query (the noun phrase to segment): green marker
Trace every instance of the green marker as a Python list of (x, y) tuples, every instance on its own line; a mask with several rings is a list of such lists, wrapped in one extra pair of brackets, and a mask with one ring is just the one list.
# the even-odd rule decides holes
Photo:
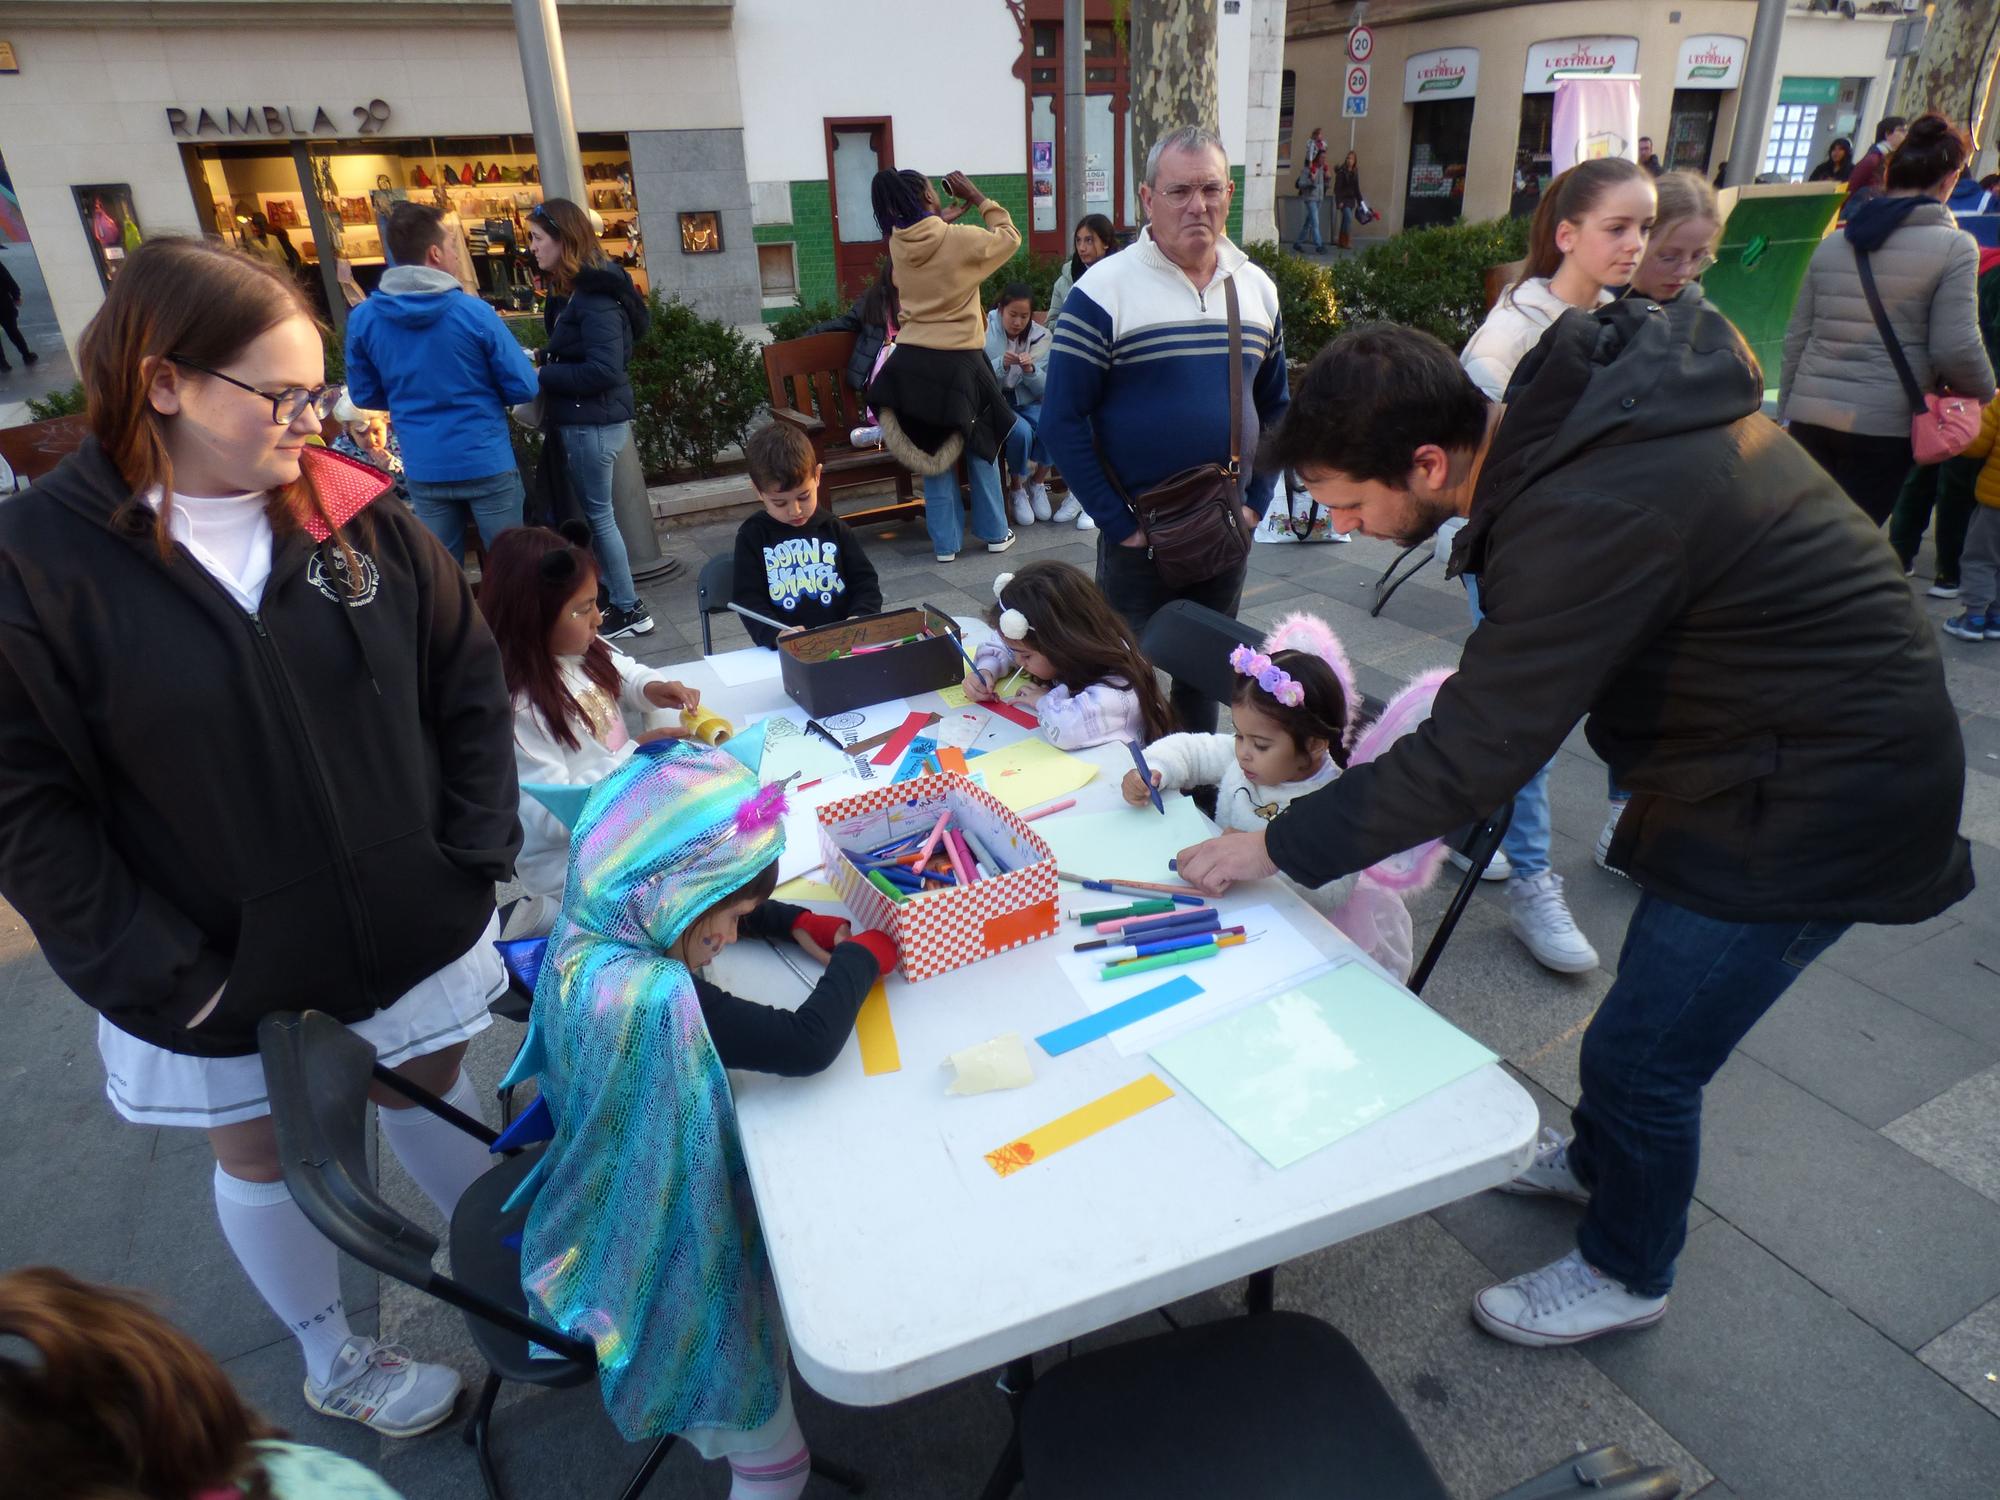
[(874, 886), (895, 903), (901, 904), (909, 898), (890, 882), (877, 870), (869, 870), (866, 877)]
[(1170, 899), (1141, 901), (1127, 907), (1080, 913), (1077, 918), (1081, 924), (1090, 925), (1102, 922), (1162, 914), (1177, 910), (1177, 904)]

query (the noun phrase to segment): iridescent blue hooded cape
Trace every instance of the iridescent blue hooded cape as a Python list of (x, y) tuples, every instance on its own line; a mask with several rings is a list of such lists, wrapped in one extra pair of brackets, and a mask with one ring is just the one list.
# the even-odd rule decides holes
[(521, 1194), (536, 1192), (523, 1234), (521, 1273), (531, 1308), (597, 1347), (602, 1397), (615, 1424), (628, 1440), (702, 1428), (749, 1432), (774, 1418), (785, 1390), (787, 1359), (780, 1314), (745, 1166), (728, 1080), (705, 1026), (687, 966), (665, 954), (696, 917), (744, 885), (782, 852), (782, 798), (725, 751), (677, 743), (633, 757), (590, 791), (574, 824), (564, 903), (537, 980), (530, 1031), (507, 1081), (536, 1077), (554, 1120), (554, 1137)]

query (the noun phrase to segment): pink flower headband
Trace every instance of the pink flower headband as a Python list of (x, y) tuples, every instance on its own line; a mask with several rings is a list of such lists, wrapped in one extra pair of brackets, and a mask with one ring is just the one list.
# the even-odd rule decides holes
[(1301, 706), (1304, 696), (1303, 687), (1292, 676), (1276, 665), (1267, 654), (1239, 644), (1229, 655), (1229, 664), (1239, 674), (1252, 678), (1279, 703), (1289, 707)]

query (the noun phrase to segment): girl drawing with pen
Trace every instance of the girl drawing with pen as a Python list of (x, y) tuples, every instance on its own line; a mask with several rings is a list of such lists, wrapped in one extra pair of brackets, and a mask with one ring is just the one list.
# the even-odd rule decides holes
[[(1371, 760), (1424, 719), (1447, 671), (1425, 673), (1397, 695), (1365, 732), (1358, 719), (1360, 700), (1346, 652), (1325, 622), (1303, 612), (1281, 619), (1258, 651), (1239, 646), (1229, 658), (1238, 678), (1231, 705), (1232, 734), (1173, 734), (1146, 746), (1145, 759), (1153, 769), (1150, 788), (1133, 769), (1121, 784), (1127, 803), (1146, 806), (1157, 791), (1217, 786), (1216, 820), (1227, 830), (1256, 831), (1286, 806), (1337, 778), (1348, 764)], [(1445, 853), (1436, 841), (1358, 874), (1315, 889), (1294, 888), (1396, 979), (1406, 980), (1413, 964), (1413, 927), (1403, 898), (1429, 885)]]

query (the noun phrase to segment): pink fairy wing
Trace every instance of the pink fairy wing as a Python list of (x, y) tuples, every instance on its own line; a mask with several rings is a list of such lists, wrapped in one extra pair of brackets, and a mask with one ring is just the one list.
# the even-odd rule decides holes
[[(1377, 759), (1399, 739), (1416, 729), (1429, 715), (1440, 687), (1452, 674), (1450, 669), (1435, 669), (1421, 674), (1392, 698), (1381, 713), (1357, 738), (1348, 764), (1357, 765)], [(1364, 874), (1377, 884), (1405, 896), (1430, 886), (1448, 853), (1442, 840), (1431, 840), (1413, 849), (1393, 855), (1369, 868)]]

